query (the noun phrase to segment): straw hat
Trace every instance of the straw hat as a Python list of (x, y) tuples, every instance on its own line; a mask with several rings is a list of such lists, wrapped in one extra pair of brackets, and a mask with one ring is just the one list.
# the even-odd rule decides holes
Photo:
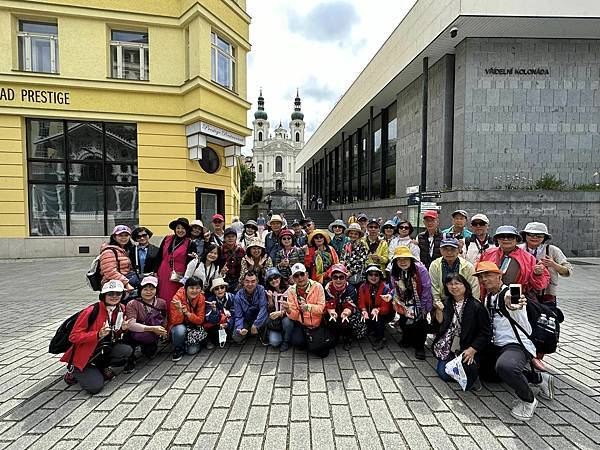
[(330, 236), (328, 232), (321, 229), (316, 229), (311, 233), (310, 233), (308, 237), (308, 241), (309, 245), (313, 244), (314, 237), (318, 235), (322, 235), (325, 239), (326, 243), (329, 244), (331, 240)]

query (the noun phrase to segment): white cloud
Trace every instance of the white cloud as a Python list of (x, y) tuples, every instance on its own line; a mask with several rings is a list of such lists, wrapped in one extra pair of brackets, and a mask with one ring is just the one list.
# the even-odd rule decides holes
[[(273, 127), (281, 120), (285, 127), (290, 120), (296, 89), (299, 88), (307, 129), (307, 139), (370, 60), (413, 5), (416, 0), (306, 0), (293, 2), (288, 0), (248, 0), (247, 9), (252, 18), (250, 29), (251, 52), (248, 59), (248, 99), (253, 105), (248, 115), (249, 127), (252, 121), (260, 86), (265, 98), (265, 109)], [(252, 138), (248, 138), (245, 152), (250, 153)]]

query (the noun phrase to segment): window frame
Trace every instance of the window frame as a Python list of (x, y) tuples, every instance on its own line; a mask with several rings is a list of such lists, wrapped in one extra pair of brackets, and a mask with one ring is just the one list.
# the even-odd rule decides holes
[[(211, 80), (218, 85), (235, 92), (236, 82), (235, 70), (236, 66), (236, 48), (229, 40), (222, 37), (222, 35), (214, 31), (211, 31)], [(218, 61), (218, 56), (222, 56), (228, 60), (229, 78), (230, 82), (229, 85), (225, 85), (219, 82)], [(218, 39), (229, 46), (230, 53), (228, 53), (218, 46)]]
[[(107, 180), (106, 168), (116, 164), (139, 166), (137, 152), (139, 148), (137, 141), (137, 124), (127, 122), (126, 125), (134, 125), (136, 129), (136, 160), (130, 159), (119, 161), (107, 161), (106, 154), (107, 148), (106, 139), (107, 125), (120, 122), (89, 121), (43, 118), (26, 118), (27, 187), (30, 196), (32, 185), (51, 185), (64, 187), (65, 209), (65, 233), (61, 235), (31, 235), (33, 214), (33, 206), (32, 197), (28, 199), (29, 232), (31, 236), (50, 237), (61, 236), (65, 237), (78, 236), (71, 233), (72, 197), (71, 186), (91, 186), (102, 187), (103, 207), (103, 220), (104, 236), (109, 235), (108, 218), (108, 188), (116, 186), (136, 188), (137, 216), (134, 220), (139, 220), (139, 180), (137, 176), (135, 182), (111, 181)], [(62, 134), (64, 155), (60, 158), (43, 158), (30, 156), (29, 128), (31, 122), (44, 120), (62, 122)], [(69, 123), (87, 123), (98, 123), (102, 125), (102, 159), (96, 160), (83, 160), (70, 158), (69, 141)], [(37, 180), (31, 178), (30, 163), (64, 163), (64, 180)], [(96, 165), (101, 165), (102, 181), (73, 181), (71, 177), (71, 164)]]
[[(116, 40), (112, 39), (113, 32), (128, 33), (139, 33), (148, 35), (148, 31), (135, 31), (112, 28), (110, 30), (109, 53), (110, 78), (115, 79), (120, 79), (130, 81), (149, 81), (149, 37), (147, 37), (147, 43), (142, 43)], [(125, 48), (133, 49), (137, 48), (139, 52), (139, 67), (140, 79), (124, 78), (123, 52)], [(116, 65), (116, 76), (114, 75), (113, 68), (112, 50), (114, 46), (116, 49), (117, 60)], [(146, 50), (148, 53), (148, 57), (146, 62)]]
[[(18, 19), (17, 28), (17, 44), (18, 62), (19, 70), (29, 72), (40, 73), (59, 74), (58, 29), (58, 23), (23, 19)], [(50, 43), (50, 71), (33, 70), (33, 59), (32, 38), (48, 40)], [(32, 23), (44, 25), (56, 26), (56, 34), (51, 34), (23, 31), (20, 30), (22, 23)], [(23, 49), (24, 55), (21, 55), (21, 47), (18, 42), (23, 38)]]

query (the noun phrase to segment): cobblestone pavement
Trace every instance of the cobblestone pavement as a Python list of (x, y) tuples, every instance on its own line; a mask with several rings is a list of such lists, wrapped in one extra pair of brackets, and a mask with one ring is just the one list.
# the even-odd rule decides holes
[(47, 352), (47, 342), (63, 319), (95, 299), (83, 282), (88, 258), (27, 261), (0, 261), (0, 448), (216, 448), (364, 448), (537, 448), (598, 448), (600, 444), (600, 329), (596, 313), (600, 286), (598, 265), (577, 265), (574, 278), (562, 281), (562, 306), (566, 316), (559, 353), (546, 359), (558, 379), (555, 401), (541, 400), (534, 419), (523, 425), (508, 414), (514, 396), (501, 385), (486, 385), (480, 393), (462, 393), (456, 384), (446, 384), (436, 377), (431, 356), (419, 362), (393, 342), (387, 349), (375, 354), (367, 343), (355, 346), (349, 353), (339, 348), (323, 361), (294, 350), (283, 354), (253, 343), (203, 352), (173, 364), (167, 351), (147, 363), (141, 358), (136, 373), (118, 376), (98, 395), (91, 397), (75, 386), (69, 388), (61, 379), (65, 367)]

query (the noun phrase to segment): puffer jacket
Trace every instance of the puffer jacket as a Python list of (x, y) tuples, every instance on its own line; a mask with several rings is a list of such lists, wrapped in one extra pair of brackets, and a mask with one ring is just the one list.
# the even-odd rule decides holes
[(205, 298), (202, 292), (190, 302), (188, 302), (185, 290), (185, 287), (181, 287), (176, 293), (172, 300), (179, 300), (191, 314), (187, 317), (181, 312), (177, 310), (173, 302), (170, 303), (168, 318), (168, 331), (170, 332), (173, 326), (180, 324), (184, 324), (187, 322), (194, 325), (199, 326), (203, 324), (205, 317)]
[(291, 286), (288, 292), (288, 302), (290, 305), (290, 312), (286, 315), (292, 320), (294, 320), (309, 328), (315, 328), (319, 326), (321, 322), (325, 307), (325, 293), (322, 285), (316, 281), (310, 280), (306, 290), (306, 297), (304, 300), (311, 305), (311, 312), (301, 310), (299, 306), (300, 302), (296, 285)]
[(392, 289), (389, 288), (385, 282), (381, 281), (377, 284), (377, 288), (373, 300), (371, 293), (371, 285), (367, 282), (362, 283), (359, 289), (359, 298), (358, 302), (361, 312), (365, 310), (370, 314), (373, 308), (379, 308), (379, 315), (386, 315), (393, 312), (393, 307), (391, 299), (388, 303), (380, 297), (383, 295), (392, 294)]
[[(100, 272), (102, 275), (102, 285), (111, 280), (118, 280), (126, 284), (128, 280), (125, 275), (130, 272), (132, 268), (130, 259), (127, 251), (119, 246), (108, 244), (103, 244), (101, 249), (100, 260)], [(113, 250), (117, 253), (118, 257), (116, 259)]]

